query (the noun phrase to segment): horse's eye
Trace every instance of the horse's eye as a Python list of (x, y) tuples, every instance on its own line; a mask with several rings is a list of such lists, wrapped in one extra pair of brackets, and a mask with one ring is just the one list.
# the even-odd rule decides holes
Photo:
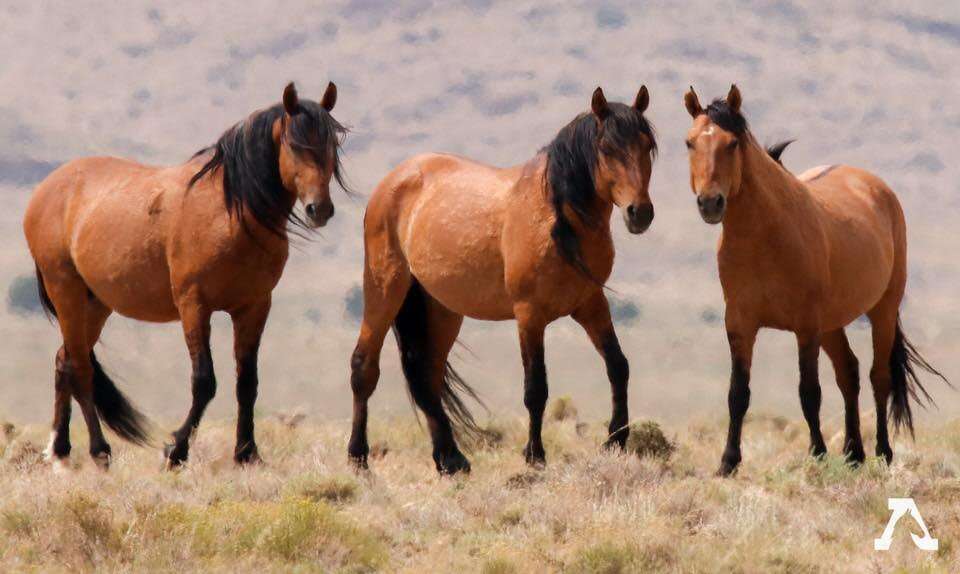
[(685, 143), (688, 150), (693, 150), (694, 148), (694, 144), (690, 140), (686, 140)]
[(734, 139), (736, 140), (731, 141), (727, 146), (727, 149), (732, 151), (733, 150), (737, 148), (739, 144), (739, 140)]

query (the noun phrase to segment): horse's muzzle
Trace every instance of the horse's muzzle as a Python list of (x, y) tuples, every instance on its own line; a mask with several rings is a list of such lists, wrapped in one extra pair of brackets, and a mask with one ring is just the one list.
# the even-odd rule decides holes
[(306, 205), (304, 209), (309, 224), (313, 227), (317, 228), (325, 226), (328, 221), (333, 217), (335, 209), (331, 201), (326, 203), (311, 203)]
[(697, 196), (697, 202), (699, 211), (704, 221), (710, 224), (716, 224), (722, 221), (726, 207), (726, 201), (723, 195), (718, 194), (711, 197)]
[(623, 211), (623, 215), (626, 226), (629, 232), (633, 234), (639, 234), (645, 232), (650, 226), (654, 218), (654, 209), (652, 203), (646, 203), (639, 205), (628, 205)]

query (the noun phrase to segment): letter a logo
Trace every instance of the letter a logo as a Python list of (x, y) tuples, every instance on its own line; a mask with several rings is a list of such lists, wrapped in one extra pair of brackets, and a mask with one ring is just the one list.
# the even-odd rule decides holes
[(935, 552), (938, 548), (938, 540), (931, 536), (920, 514), (917, 506), (912, 498), (888, 498), (888, 507), (892, 512), (891, 516), (881, 537), (874, 540), (874, 549), (880, 551), (886, 551), (890, 548), (895, 527), (899, 520), (908, 512), (923, 532), (922, 538), (911, 531), (910, 535), (915, 545), (922, 550)]

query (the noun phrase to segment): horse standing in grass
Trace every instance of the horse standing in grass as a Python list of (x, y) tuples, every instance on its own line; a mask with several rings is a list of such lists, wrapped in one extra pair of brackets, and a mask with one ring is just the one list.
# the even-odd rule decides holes
[(718, 250), (718, 268), (726, 304), (725, 323), (733, 363), (728, 401), (731, 422), (719, 474), (730, 475), (741, 461), (740, 436), (750, 397), (749, 381), (753, 347), (758, 329), (768, 327), (795, 332), (798, 344), (800, 376), (799, 391), (802, 409), (810, 430), (811, 453), (819, 457), (826, 453), (819, 420), (821, 393), (818, 375), (818, 359), (821, 346), (831, 360), (845, 404), (846, 435), (842, 451), (854, 465), (865, 459), (859, 425), (859, 366), (843, 328), (865, 313), (871, 322), (874, 354), (870, 377), (876, 404), (877, 434), (876, 455), (892, 461), (887, 425), (888, 399), (895, 428), (907, 427), (913, 433), (911, 401), (931, 400), (915, 373), (918, 368), (944, 378), (920, 356), (902, 332), (899, 311), (906, 284), (906, 226), (902, 209), (893, 191), (875, 175), (859, 169), (839, 165), (815, 168), (795, 177), (778, 162), (786, 143), (766, 151), (758, 145), (740, 111), (742, 96), (735, 85), (726, 97), (703, 108), (692, 88), (685, 96), (685, 106), (695, 121), (687, 136), (692, 187), (703, 219), (709, 224), (724, 223)]
[[(38, 185), (25, 214), (24, 230), (36, 267), (41, 299), (46, 309), (58, 319), (64, 343), (57, 354), (53, 432), (48, 452), (55, 462), (63, 462), (70, 456), (69, 424), (72, 396), (80, 406), (90, 434), (90, 454), (100, 466), (108, 466), (111, 450), (101, 431), (100, 418), (122, 438), (141, 444), (149, 440), (146, 421), (105, 374), (92, 350), (108, 317), (114, 311), (131, 318), (156, 322), (181, 320), (192, 362), (192, 407), (164, 453), (170, 467), (187, 460), (189, 442), (216, 388), (209, 341), (211, 313), (226, 310), (233, 319), (237, 368), (238, 423), (235, 461), (244, 463), (258, 460), (253, 415), (258, 383), (256, 355), (271, 303), (271, 293), (281, 276), (288, 254), (288, 223), (306, 228), (323, 226), (334, 213), (329, 189), (331, 177), (341, 181), (338, 151), (345, 130), (330, 114), (336, 100), (336, 87), (330, 83), (320, 103), (299, 99), (292, 83), (285, 88), (282, 103), (255, 113), (223, 134), (217, 143), (178, 167), (151, 167), (115, 157), (88, 158), (67, 162)], [(292, 211), (298, 198), (304, 204), (305, 220)]]
[(644, 86), (632, 105), (608, 103), (599, 87), (592, 97), (592, 113), (581, 114), (561, 130), (545, 150), (523, 165), (500, 169), (451, 155), (431, 154), (417, 156), (402, 163), (379, 183), (365, 213), (364, 317), (351, 363), (354, 412), (349, 457), (361, 467), (367, 466), (367, 404), (379, 378), (379, 358), (386, 333), (392, 325), (398, 341), (402, 365), (413, 400), (427, 418), (438, 472), (469, 471), (470, 465), (455, 443), (451, 419), (470, 432), (478, 430), (456, 391), (474, 393), (447, 364), (447, 356), (458, 335), (464, 316), (487, 320), (517, 320), (525, 375), (524, 402), (530, 414), (529, 440), (523, 452), (529, 464), (545, 463), (541, 429), (547, 394), (543, 339), (547, 324), (569, 314), (583, 327), (604, 359), (614, 397), (609, 443), (621, 445), (626, 441), (628, 364), (617, 340), (603, 288), (613, 266), (614, 248), (609, 227), (614, 204), (622, 208), (627, 228), (633, 233), (645, 232), (655, 214), (647, 191), (656, 146), (653, 131), (643, 115), (650, 99)]

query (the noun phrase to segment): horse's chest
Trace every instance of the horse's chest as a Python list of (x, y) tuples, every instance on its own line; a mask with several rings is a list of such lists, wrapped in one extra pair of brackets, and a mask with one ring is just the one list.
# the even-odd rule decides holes
[(718, 257), (718, 269), (728, 314), (758, 326), (789, 330), (796, 330), (817, 322), (824, 300), (825, 286), (823, 282), (824, 276), (803, 253), (784, 253), (760, 249), (749, 253), (720, 250)]

